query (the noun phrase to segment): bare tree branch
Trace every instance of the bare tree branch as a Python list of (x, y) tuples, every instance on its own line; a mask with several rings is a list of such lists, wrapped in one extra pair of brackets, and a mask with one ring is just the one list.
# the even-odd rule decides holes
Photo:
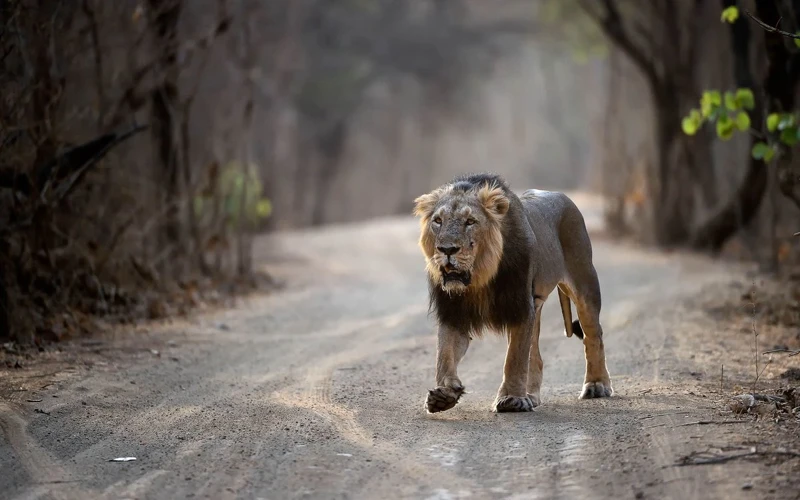
[[(108, 121), (107, 127), (115, 127), (120, 125), (130, 113), (139, 110), (146, 102), (148, 96), (152, 91), (151, 87), (141, 88), (142, 84), (148, 76), (154, 73), (160, 61), (167, 57), (180, 55), (183, 60), (190, 58), (197, 50), (204, 50), (211, 46), (214, 39), (223, 34), (230, 28), (231, 18), (224, 9), (220, 6), (220, 12), (224, 13), (208, 33), (198, 39), (180, 43), (176, 41), (164, 44), (159, 48), (160, 52), (150, 61), (134, 71), (131, 78)], [(152, 88), (156, 86), (158, 82), (154, 82)], [(219, 3), (224, 6), (224, 1)]]
[(98, 111), (97, 123), (101, 128), (104, 119), (105, 105), (106, 100), (104, 91), (103, 70), (103, 63), (102, 50), (100, 44), (99, 25), (96, 13), (95, 8), (92, 4), (92, 0), (83, 0), (82, 4), (82, 8), (89, 22), (90, 35), (92, 40), (92, 48), (94, 57), (95, 71), (95, 83), (97, 87)]
[(661, 87), (661, 79), (655, 63), (640, 46), (635, 43), (626, 29), (625, 24), (615, 0), (602, 0), (605, 14), (597, 13), (591, 5), (596, 4), (587, 0), (580, 0), (579, 5), (601, 28), (611, 41), (625, 53), (639, 68), (655, 89)]
[(748, 11), (743, 9), (744, 13), (761, 27), (768, 32), (778, 34), (789, 38), (796, 39), (800, 39), (800, 35), (791, 33), (781, 30), (766, 23), (758, 18)]

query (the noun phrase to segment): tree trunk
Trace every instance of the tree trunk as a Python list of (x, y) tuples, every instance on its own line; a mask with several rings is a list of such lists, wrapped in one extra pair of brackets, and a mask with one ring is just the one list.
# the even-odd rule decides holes
[(657, 138), (656, 136), (658, 185), (654, 222), (655, 226), (654, 230), (657, 243), (662, 246), (669, 247), (683, 244), (687, 240), (694, 213), (694, 203), (693, 186), (691, 180), (691, 158), (685, 155), (686, 149), (682, 141), (680, 124), (681, 116), (680, 98), (674, 88), (667, 87), (657, 91), (655, 96), (656, 106)]
[(60, 99), (62, 86), (54, 77), (52, 70), (55, 66), (52, 59), (53, 36), (51, 31), (56, 29), (53, 2), (45, 1), (39, 1), (35, 7), (29, 7), (30, 32), (32, 36), (30, 42), (33, 48), (33, 71), (35, 82), (33, 88), (31, 102), (33, 119), (31, 133), (36, 144), (36, 157), (33, 165), (41, 165), (51, 160), (55, 156), (57, 147), (55, 135), (52, 125), (55, 121), (52, 114), (57, 107)]
[[(603, 0), (604, 15), (599, 16), (599, 24), (608, 38), (629, 57), (642, 73), (648, 84), (654, 104), (656, 123), (655, 137), (656, 155), (655, 181), (651, 185), (651, 200), (654, 212), (653, 222), (655, 239), (658, 244), (666, 247), (686, 244), (694, 217), (695, 197), (695, 176), (700, 175), (703, 179), (713, 178), (713, 170), (698, 173), (698, 168), (710, 169), (710, 165), (694, 164), (698, 158), (690, 153), (681, 131), (682, 112), (687, 111), (683, 105), (694, 81), (695, 60), (694, 41), (701, 26), (697, 20), (699, 13), (700, 0), (684, 5), (689, 11), (683, 11), (679, 1), (662, 2), (666, 8), (663, 18), (653, 9), (649, 13), (661, 29), (653, 34), (657, 39), (648, 44), (639, 45), (630, 35), (617, 1)], [(704, 197), (713, 199), (715, 193), (709, 188), (704, 193)], [(687, 29), (684, 22), (686, 18), (697, 21)]]
[(5, 276), (5, 272), (0, 270), (0, 340), (5, 341), (11, 339), (11, 335), (9, 318), (10, 304)]
[(724, 207), (696, 230), (690, 245), (694, 249), (718, 253), (726, 241), (736, 233), (738, 229), (749, 223), (754, 217), (760, 207), (765, 194), (768, 181), (767, 166), (760, 160), (750, 158), (746, 174), (733, 199)]
[[(247, 209), (249, 205), (248, 190), (244, 187), (241, 193), (239, 216), (237, 220), (237, 254), (236, 271), (239, 276), (245, 276), (249, 274), (252, 268), (252, 228), (248, 219), (248, 213)], [(242, 165), (242, 174), (247, 183), (251, 175), (260, 176), (258, 169), (251, 170), (252, 158), (253, 117), (254, 109), (254, 91), (252, 79), (248, 79), (247, 89), (248, 99), (244, 107), (241, 151)]]
[(693, 185), (697, 187), (701, 196), (703, 207), (714, 208), (720, 203), (718, 188), (718, 184), (715, 171), (712, 150), (712, 143), (716, 139), (714, 131), (704, 126), (695, 136), (682, 136), (681, 140), (689, 162), (691, 166), (690, 170), (692, 175)]
[[(177, 159), (178, 147), (176, 133), (176, 122), (172, 114), (178, 109), (178, 67), (175, 46), (178, 42), (178, 22), (182, 9), (182, 0), (172, 0), (165, 2), (158, 0), (149, 0), (150, 9), (153, 13), (152, 24), (158, 45), (157, 49), (163, 53), (158, 66), (160, 83), (154, 87), (151, 93), (152, 130), (156, 147), (157, 174), (162, 180), (163, 193), (162, 198), (167, 207), (165, 218), (160, 237), (160, 246), (167, 249), (171, 256), (183, 249), (183, 231), (180, 216), (181, 189), (180, 178), (180, 167)], [(175, 271), (180, 271), (174, 266), (169, 267)]]
[(601, 192), (606, 201), (604, 208), (605, 225), (613, 234), (624, 234), (629, 230), (625, 216), (625, 198), (629, 191), (630, 180), (634, 174), (631, 161), (627, 153), (627, 146), (624, 140), (625, 130), (618, 126), (619, 121), (624, 119), (620, 112), (623, 101), (625, 74), (620, 62), (620, 50), (612, 49), (609, 55), (609, 62), (605, 74), (605, 104), (601, 119), (596, 128), (596, 140), (600, 143), (597, 147), (601, 152), (599, 184)]
[(342, 157), (346, 143), (348, 128), (344, 121), (340, 121), (324, 132), (316, 140), (317, 148), (320, 154), (321, 166), (314, 202), (311, 221), (311, 225), (320, 225), (326, 222), (325, 214), (330, 198), (332, 183), (339, 173)]

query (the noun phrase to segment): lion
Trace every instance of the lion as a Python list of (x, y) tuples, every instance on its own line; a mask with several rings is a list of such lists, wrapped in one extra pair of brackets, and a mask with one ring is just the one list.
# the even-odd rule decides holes
[[(528, 412), (540, 405), (543, 362), (539, 351), (540, 311), (551, 292), (557, 288), (567, 337), (574, 335), (583, 340), (586, 365), (580, 399), (611, 397), (613, 392), (605, 357), (602, 328), (599, 321), (601, 294), (597, 274), (592, 261), (592, 247), (582, 214), (572, 200), (562, 193), (531, 189), (517, 197), (500, 176), (492, 174), (473, 174), (460, 177), (416, 199), (413, 213), (420, 221), (419, 245), (425, 258), (431, 309), (436, 315), (438, 330), (436, 361), (436, 387), (428, 392), (425, 405), (429, 414), (454, 408), (466, 390), (456, 371), (472, 340), (488, 330), (507, 335), (508, 343), (503, 372), (503, 379), (492, 407), (493, 412)], [(571, 301), (575, 303), (578, 320), (572, 321)]]

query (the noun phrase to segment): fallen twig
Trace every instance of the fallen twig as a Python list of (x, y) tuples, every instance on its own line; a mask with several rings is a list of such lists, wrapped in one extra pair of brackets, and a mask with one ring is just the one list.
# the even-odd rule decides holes
[(672, 427), (681, 427), (695, 425), (702, 425), (727, 424), (746, 423), (748, 420), (726, 420), (720, 421), (706, 420), (698, 421), (679, 424)]
[(72, 479), (68, 480), (62, 480), (42, 481), (38, 481), (31, 484), (33, 484), (37, 485), (60, 484), (78, 483), (81, 482), (88, 481), (88, 479)]
[(785, 402), (785, 398), (781, 396), (764, 394), (747, 394), (753, 397), (756, 401), (767, 402), (777, 403), (781, 403)]
[(800, 458), (800, 453), (792, 451), (748, 451), (750, 452), (730, 455), (718, 455), (705, 452), (694, 452), (691, 454), (683, 457), (676, 462), (673, 466), (684, 466), (705, 465), (722, 464), (733, 460), (758, 456), (783, 456), (791, 458)]
[(648, 416), (644, 416), (639, 419), (641, 420), (650, 419), (660, 417), (676, 415), (687, 414), (692, 413), (692, 411), (677, 411), (679, 412), (674, 412), (657, 414)]
[(779, 349), (775, 349), (769, 350), (762, 352), (762, 356), (763, 354), (782, 353), (788, 353), (790, 358), (799, 354), (800, 354), (800, 350), (793, 350), (782, 348)]

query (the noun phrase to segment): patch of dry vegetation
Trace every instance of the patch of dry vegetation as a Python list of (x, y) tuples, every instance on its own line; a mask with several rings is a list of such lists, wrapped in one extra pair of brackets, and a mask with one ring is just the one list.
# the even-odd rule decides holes
[(0, 309), (0, 342), (39, 346), (95, 330), (101, 322), (123, 323), (184, 313), (202, 303), (214, 303), (229, 295), (272, 285), (268, 278), (251, 272), (249, 253), (254, 212), (262, 216), (260, 192), (244, 167), (222, 157), (224, 167), (199, 165), (190, 158), (188, 128), (195, 88), (178, 85), (185, 66), (202, 67), (202, 57), (231, 24), (222, 3), (208, 30), (189, 42), (177, 35), (182, 1), (150, 2), (145, 8), (125, 2), (114, 4), (92, 1), (66, 3), (55, 0), (0, 2), (0, 91)]
[(760, 479), (769, 483), (773, 493), (797, 489), (798, 479), (794, 473), (800, 458), (800, 356), (794, 355), (800, 348), (800, 280), (788, 271), (783, 279), (760, 278), (752, 283), (734, 282), (727, 288), (706, 294), (700, 305), (707, 317), (715, 323), (714, 339), (705, 340), (703, 354), (697, 358), (709, 366), (710, 371), (719, 370), (717, 378), (709, 377), (704, 383), (707, 393), (715, 396), (721, 419), (742, 420), (744, 425), (727, 434), (725, 449), (710, 453), (684, 457), (685, 465), (723, 464), (731, 460), (762, 461), (771, 465), (771, 476)]

